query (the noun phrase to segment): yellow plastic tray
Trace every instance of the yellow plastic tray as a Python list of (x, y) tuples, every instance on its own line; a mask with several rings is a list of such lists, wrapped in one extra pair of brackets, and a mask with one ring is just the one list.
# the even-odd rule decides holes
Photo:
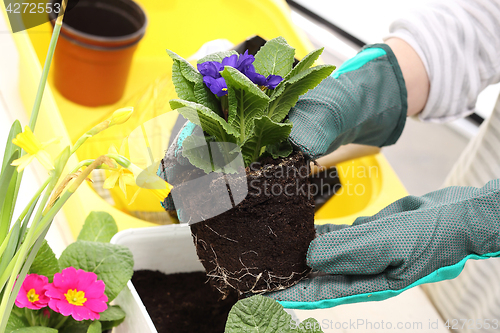
[[(210, 1), (190, 0), (140, 0), (148, 16), (149, 22), (146, 34), (135, 55), (124, 98), (115, 105), (96, 108), (83, 107), (67, 100), (52, 88), (52, 75), (46, 89), (36, 130), (43, 141), (55, 136), (63, 136), (59, 149), (75, 140), (83, 133), (119, 107), (126, 105), (148, 90), (155, 90), (160, 78), (170, 77), (172, 64), (165, 50), (169, 48), (185, 58), (191, 56), (207, 41), (223, 38), (237, 44), (254, 35), (259, 35), (267, 39), (282, 36), (296, 49), (296, 57), (301, 58), (311, 50), (312, 46), (303, 33), (291, 21), (289, 8), (283, 0), (214, 0)], [(405, 195), (406, 191), (383, 156), (377, 155), (339, 164), (339, 175), (345, 188), (319, 210), (316, 216), (316, 223), (352, 223), (357, 216), (372, 215), (390, 203)], [(150, 226), (154, 224), (136, 218), (127, 213), (131, 209), (150, 211), (162, 211), (158, 201), (146, 196), (139, 199), (133, 208), (123, 205), (119, 194), (113, 192), (113, 197), (118, 204), (114, 207), (105, 202), (88, 184), (83, 184), (63, 208), (73, 234), (77, 235), (88, 212), (95, 210), (109, 211), (116, 220), (120, 230)], [(49, 43), (51, 28), (48, 23), (13, 35), (20, 55), (20, 90), (27, 112), (31, 110)], [(136, 112), (128, 123), (103, 134), (84, 146), (69, 163), (74, 164), (80, 159), (95, 157), (106, 152), (111, 144), (119, 146), (122, 139), (136, 127), (153, 117), (169, 110), (167, 100), (176, 96), (167, 81), (167, 85), (162, 87), (165, 96), (147, 107), (148, 112)]]

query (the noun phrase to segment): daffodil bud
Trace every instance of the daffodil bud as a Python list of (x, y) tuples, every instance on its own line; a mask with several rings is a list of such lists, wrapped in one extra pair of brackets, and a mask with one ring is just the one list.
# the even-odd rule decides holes
[(128, 169), (132, 164), (127, 158), (118, 154), (109, 153), (109, 154), (104, 155), (112, 159), (121, 166)]
[(131, 116), (133, 112), (133, 107), (126, 107), (115, 111), (110, 119), (110, 121), (109, 126), (118, 125), (125, 123)]

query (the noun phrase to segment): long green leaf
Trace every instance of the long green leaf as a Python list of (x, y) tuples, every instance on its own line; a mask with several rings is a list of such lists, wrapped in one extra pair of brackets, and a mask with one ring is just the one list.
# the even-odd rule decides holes
[(281, 87), (271, 98), (269, 105), (267, 114), (273, 121), (278, 122), (282, 121), (287, 115), (290, 110), (297, 102), (300, 96), (304, 94), (309, 90), (317, 86), (320, 82), (331, 74), (335, 68), (335, 66), (329, 65), (320, 65), (303, 71), (294, 76)]
[(14, 195), (16, 191), (17, 178), (18, 174), (15, 167), (10, 165), (13, 161), (19, 157), (19, 151), (15, 150), (12, 155), (8, 160), (7, 164), (5, 168), (0, 176), (0, 242), (3, 242), (9, 230), (14, 207)]
[(229, 106), (228, 123), (234, 127), (239, 133), (239, 142), (243, 142), (253, 129), (253, 119), (257, 118), (264, 115), (264, 111), (269, 101), (269, 97), (242, 73), (233, 67), (226, 67), (221, 74), (226, 81), (229, 91), (228, 90)]
[(242, 145), (241, 149), (246, 166), (249, 166), (251, 163), (256, 161), (260, 155), (261, 149), (267, 145), (279, 143), (287, 139), (289, 136), (293, 125), (290, 123), (276, 123), (266, 116), (263, 117), (255, 119), (254, 130), (252, 134)]
[(0, 169), (0, 173), (4, 173), (3, 172), (6, 166), (10, 165), (11, 161), (9, 161), (9, 158), (13, 155), (15, 151), (19, 151), (20, 153), (20, 148), (12, 143), (12, 141), (18, 134), (22, 132), (22, 128), (20, 123), (17, 119), (12, 125), (8, 136), (6, 146), (4, 150), (4, 155), (3, 159), (2, 168)]
[(18, 220), (13, 226), (11, 230), (9, 240), (6, 248), (4, 252), (1, 256), (0, 265), (0, 272), (3, 272), (6, 268), (14, 256), (16, 252), (18, 243), (20, 236), (21, 222)]
[(236, 142), (236, 138), (240, 136), (234, 127), (229, 124), (222, 118), (213, 111), (200, 104), (182, 100), (174, 99), (169, 101), (172, 109), (175, 109), (187, 119), (199, 126), (207, 133), (214, 136), (219, 142)]
[[(11, 292), (3, 295), (2, 301), (0, 304), (0, 332), (3, 332), (6, 326), (15, 301), (16, 297), (19, 292), (28, 271), (38, 251), (43, 243), (45, 237), (50, 227), (49, 223), (34, 243), (29, 254), (26, 259), (15, 256), (16, 263), (22, 263), (22, 267), (18, 274), (13, 275), (18, 277), (16, 281), (10, 280), (7, 286)], [(12, 279), (12, 273), (11, 276)]]
[(255, 56), (254, 66), (257, 72), (265, 76), (274, 75), (278, 75), (284, 78), (292, 69), (294, 59), (295, 49), (288, 45), (286, 41), (283, 37), (278, 37), (269, 41), (259, 50)]

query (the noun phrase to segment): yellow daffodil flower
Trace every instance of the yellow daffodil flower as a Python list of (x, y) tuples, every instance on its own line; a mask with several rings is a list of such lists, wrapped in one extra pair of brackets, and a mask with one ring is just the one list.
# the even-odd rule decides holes
[[(127, 195), (126, 186), (129, 185), (135, 185), (135, 179), (133, 173), (125, 168), (117, 164), (117, 168), (110, 169), (110, 174), (105, 181), (102, 187), (106, 189), (111, 189), (115, 187), (117, 183), (124, 194), (126, 199)], [(115, 147), (111, 146), (108, 153), (114, 154), (118, 154)], [(120, 154), (124, 149), (123, 144), (120, 150)]]
[(136, 166), (132, 164), (130, 168), (133, 172), (136, 179), (136, 185), (140, 187), (136, 192), (133, 197), (129, 203), (130, 206), (135, 200), (142, 189), (146, 189), (152, 193), (162, 202), (168, 195), (173, 187), (173, 186), (166, 182), (158, 176), (157, 177), (156, 171), (158, 168), (160, 160), (151, 166), (143, 170)]
[(54, 169), (54, 166), (51, 157), (45, 149), (51, 144), (59, 142), (59, 138), (52, 139), (46, 142), (42, 143), (36, 137), (28, 126), (25, 126), (24, 132), (18, 134), (11, 142), (23, 149), (27, 154), (18, 159), (14, 160), (11, 165), (17, 166), (17, 171), (20, 172), (35, 158), (41, 163), (44, 168), (50, 171)]

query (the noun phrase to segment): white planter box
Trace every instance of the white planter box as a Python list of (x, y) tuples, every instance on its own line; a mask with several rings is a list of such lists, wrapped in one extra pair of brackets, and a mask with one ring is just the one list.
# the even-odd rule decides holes
[[(144, 269), (161, 271), (166, 274), (200, 271), (205, 271), (197, 257), (190, 230), (189, 225), (169, 225), (166, 226), (124, 230), (116, 234), (110, 243), (127, 246), (132, 251), (134, 258), (134, 270), (140, 270)], [(158, 333), (132, 283), (130, 280), (126, 287), (112, 303), (121, 306), (127, 315), (125, 321), (113, 331), (117, 333)]]

